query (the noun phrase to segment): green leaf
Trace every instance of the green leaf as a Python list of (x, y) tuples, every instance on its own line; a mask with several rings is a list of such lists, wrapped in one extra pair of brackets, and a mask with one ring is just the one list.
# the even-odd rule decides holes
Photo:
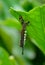
[(12, 46), (12, 41), (10, 40), (12, 40), (10, 36), (9, 36), (7, 32), (9, 31), (6, 32), (7, 27), (6, 30), (4, 26), (0, 29), (0, 37), (1, 35), (0, 39), (1, 37), (3, 42), (2, 45), (6, 47), (9, 53), (10, 52), (11, 54)]
[(30, 21), (30, 26), (28, 28), (28, 32), (29, 36), (33, 39), (32, 40), (35, 44), (36, 45), (42, 50), (45, 55), (45, 5), (38, 7), (33, 9), (33, 10), (29, 12), (30, 19), (31, 23)]
[[(22, 49), (20, 48), (20, 33), (19, 30), (15, 29), (16, 27), (15, 25), (19, 26), (19, 24), (18, 23), (14, 23), (15, 21), (14, 22), (10, 19), (10, 20), (6, 20), (6, 22), (2, 22), (2, 23), (0, 23), (1, 24), (1, 34), (0, 34), (2, 38), (2, 40), (4, 42), (3, 45), (5, 45), (6, 48), (6, 51), (8, 49), (9, 53), (12, 53), (16, 57), (17, 61), (19, 63), (19, 65), (26, 65), (27, 64), (27, 65), (29, 64), (25, 58), (22, 56)], [(26, 49), (27, 51), (26, 52), (24, 51), (24, 56), (30, 58), (30, 54), (31, 53), (30, 50), (29, 51)], [(34, 56), (35, 53), (34, 49), (33, 51), (31, 49), (32, 53), (34, 53), (32, 56)], [(12, 61), (12, 64), (14, 61)], [(27, 55), (27, 53), (29, 54)], [(8, 22), (8, 21), (10, 21)], [(10, 23), (12, 23), (10, 24)], [(19, 27), (21, 29), (21, 28)], [(4, 46), (3, 46), (4, 47)], [(18, 52), (17, 52), (18, 51)], [(30, 53), (29, 52), (30, 52)], [(26, 56), (25, 55), (26, 55)], [(29, 55), (29, 56), (28, 56)]]
[[(18, 31), (14, 30), (10, 29), (12, 28), (9, 28), (5, 27), (7, 28), (3, 27), (1, 34), (3, 39), (5, 43), (5, 45), (10, 52), (14, 55), (15, 58), (16, 56), (16, 60), (19, 65), (28, 65), (29, 64), (25, 58), (24, 60), (24, 57), (22, 55), (22, 50), (19, 45), (19, 40), (18, 42), (19, 38), (19, 34)], [(14, 64), (14, 62), (15, 61), (11, 60), (13, 64)], [(11, 51), (10, 49), (11, 47)], [(5, 29), (5, 30), (4, 31), (4, 29)], [(12, 31), (12, 32), (11, 33), (11, 31)], [(17, 53), (17, 51), (18, 51), (18, 52)], [(28, 51), (28, 53), (29, 53), (29, 52)], [(15, 64), (15, 65), (16, 65), (17, 64)]]
[[(39, 47), (43, 52), (45, 54), (45, 5), (32, 9), (31, 11), (28, 12), (16, 11), (14, 9), (11, 8), (10, 10), (11, 13), (14, 14), (14, 13), (17, 14), (17, 16), (20, 16), (21, 15), (24, 18), (25, 21), (30, 21), (30, 25), (29, 26), (27, 26), (27, 31), (28, 31), (27, 33), (28, 33), (29, 37), (32, 40), (32, 42), (34, 42), (35, 45)], [(15, 18), (16, 18), (16, 15), (15, 15)], [(18, 13), (18, 14), (17, 14)], [(18, 18), (17, 19), (18, 19)]]
[(9, 55), (1, 46), (0, 48), (0, 65), (13, 65), (9, 60)]
[(18, 64), (15, 59), (14, 56), (9, 56), (9, 55), (5, 49), (1, 47), (0, 48), (0, 65), (18, 65)]
[[(16, 36), (19, 30), (20, 33), (21, 28), (21, 24), (15, 19), (10, 19), (12, 18), (5, 20), (4, 22), (0, 22), (0, 35), (4, 43), (2, 44), (5, 45), (9, 52), (11, 53), (13, 44), (12, 40), (14, 35), (15, 37), (14, 41), (16, 38), (15, 34)], [(19, 29), (18, 30), (18, 31), (15, 30)], [(12, 34), (13, 34), (13, 35), (12, 36)], [(15, 41), (15, 43), (16, 43), (16, 42)]]
[(19, 18), (21, 15), (26, 22), (29, 21), (29, 17), (28, 14), (29, 16), (28, 12), (22, 11), (20, 10), (18, 11), (12, 8), (9, 9), (9, 10), (12, 15), (18, 20), (19, 20)]
[(17, 20), (13, 18), (9, 18), (7, 19), (2, 22), (0, 22), (0, 26), (3, 27), (1, 26), (5, 26), (13, 28), (20, 30), (21, 30), (22, 27), (21, 26), (20, 22)]

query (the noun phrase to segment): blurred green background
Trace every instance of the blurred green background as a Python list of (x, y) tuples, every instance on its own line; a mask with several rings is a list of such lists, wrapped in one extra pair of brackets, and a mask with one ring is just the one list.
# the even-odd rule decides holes
[[(45, 4), (45, 0), (0, 0), (0, 65), (45, 65), (45, 56), (41, 50), (35, 45), (33, 44), (35, 43), (32, 43), (27, 34), (27, 39), (25, 44), (24, 55), (20, 54), (22, 53), (22, 49), (20, 47), (20, 29), (21, 25), (17, 19), (13, 16), (11, 14), (9, 11), (10, 7), (12, 7), (17, 10), (20, 10), (28, 12), (29, 11), (36, 7), (41, 6), (39, 5)], [(9, 24), (6, 22), (11, 22)]]

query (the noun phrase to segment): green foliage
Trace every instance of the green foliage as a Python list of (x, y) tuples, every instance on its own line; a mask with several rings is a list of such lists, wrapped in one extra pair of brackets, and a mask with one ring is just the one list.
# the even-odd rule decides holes
[[(45, 55), (45, 21), (44, 23), (45, 17), (45, 5), (43, 5), (43, 6), (35, 8), (28, 12), (24, 12), (18, 11), (15, 12), (15, 10), (11, 8), (10, 11), (12, 14), (15, 13), (20, 14), (18, 15), (23, 17), (25, 21), (30, 21), (30, 25), (28, 26), (27, 27), (28, 34), (30, 39), (31, 37), (32, 43), (33, 41), (35, 45), (36, 44), (43, 52)], [(16, 18), (16, 15), (15, 16)]]
[(1, 46), (0, 48), (0, 65), (12, 65), (12, 61), (11, 63), (9, 59), (9, 55)]
[[(44, 1), (40, 1), (34, 0), (35, 1), (31, 0), (33, 1), (26, 0), (20, 1), (22, 0), (12, 0), (14, 1), (8, 0), (0, 0), (0, 65), (45, 65), (45, 5), (42, 5)], [(24, 48), (25, 46), (24, 51), (24, 55), (20, 54), (22, 53), (22, 48), (20, 48), (20, 41), (21, 33), (20, 35), (22, 28), (22, 26), (19, 19), (19, 18), (21, 15), (25, 22), (28, 22), (29, 20), (30, 24), (26, 27), (27, 33), (27, 37), (26, 42)], [(43, 6), (38, 6), (41, 5)], [(37, 6), (39, 7), (36, 7)], [(26, 12), (27, 11), (29, 12)]]

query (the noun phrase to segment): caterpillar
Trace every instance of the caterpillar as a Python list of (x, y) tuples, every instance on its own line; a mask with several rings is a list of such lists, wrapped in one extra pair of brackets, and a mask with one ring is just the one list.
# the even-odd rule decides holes
[(24, 21), (21, 15), (19, 18), (19, 19), (22, 25), (21, 35), (20, 46), (21, 48), (22, 46), (22, 56), (24, 53), (23, 54), (24, 49), (24, 45), (26, 40), (26, 33), (27, 35), (26, 27), (29, 23), (29, 21), (27, 22)]

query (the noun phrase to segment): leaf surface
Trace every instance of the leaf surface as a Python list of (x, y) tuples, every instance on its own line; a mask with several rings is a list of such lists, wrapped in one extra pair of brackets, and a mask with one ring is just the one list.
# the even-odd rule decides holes
[[(39, 47), (43, 52), (45, 54), (45, 5), (42, 5), (42, 6), (33, 9), (31, 11), (28, 12), (17, 11), (15, 12), (15, 10), (14, 9), (10, 9), (10, 12), (13, 14), (13, 13), (16, 13), (17, 14), (17, 16), (20, 16), (21, 15), (24, 18), (25, 21), (30, 21), (30, 25), (29, 26), (27, 26), (27, 31), (29, 31), (27, 32), (29, 36), (29, 38), (32, 40), (32, 42), (34, 42), (35, 45)], [(15, 15), (15, 18), (16, 18), (16, 15)], [(18, 13), (18, 14), (17, 13)], [(18, 18), (17, 18), (18, 19)]]

